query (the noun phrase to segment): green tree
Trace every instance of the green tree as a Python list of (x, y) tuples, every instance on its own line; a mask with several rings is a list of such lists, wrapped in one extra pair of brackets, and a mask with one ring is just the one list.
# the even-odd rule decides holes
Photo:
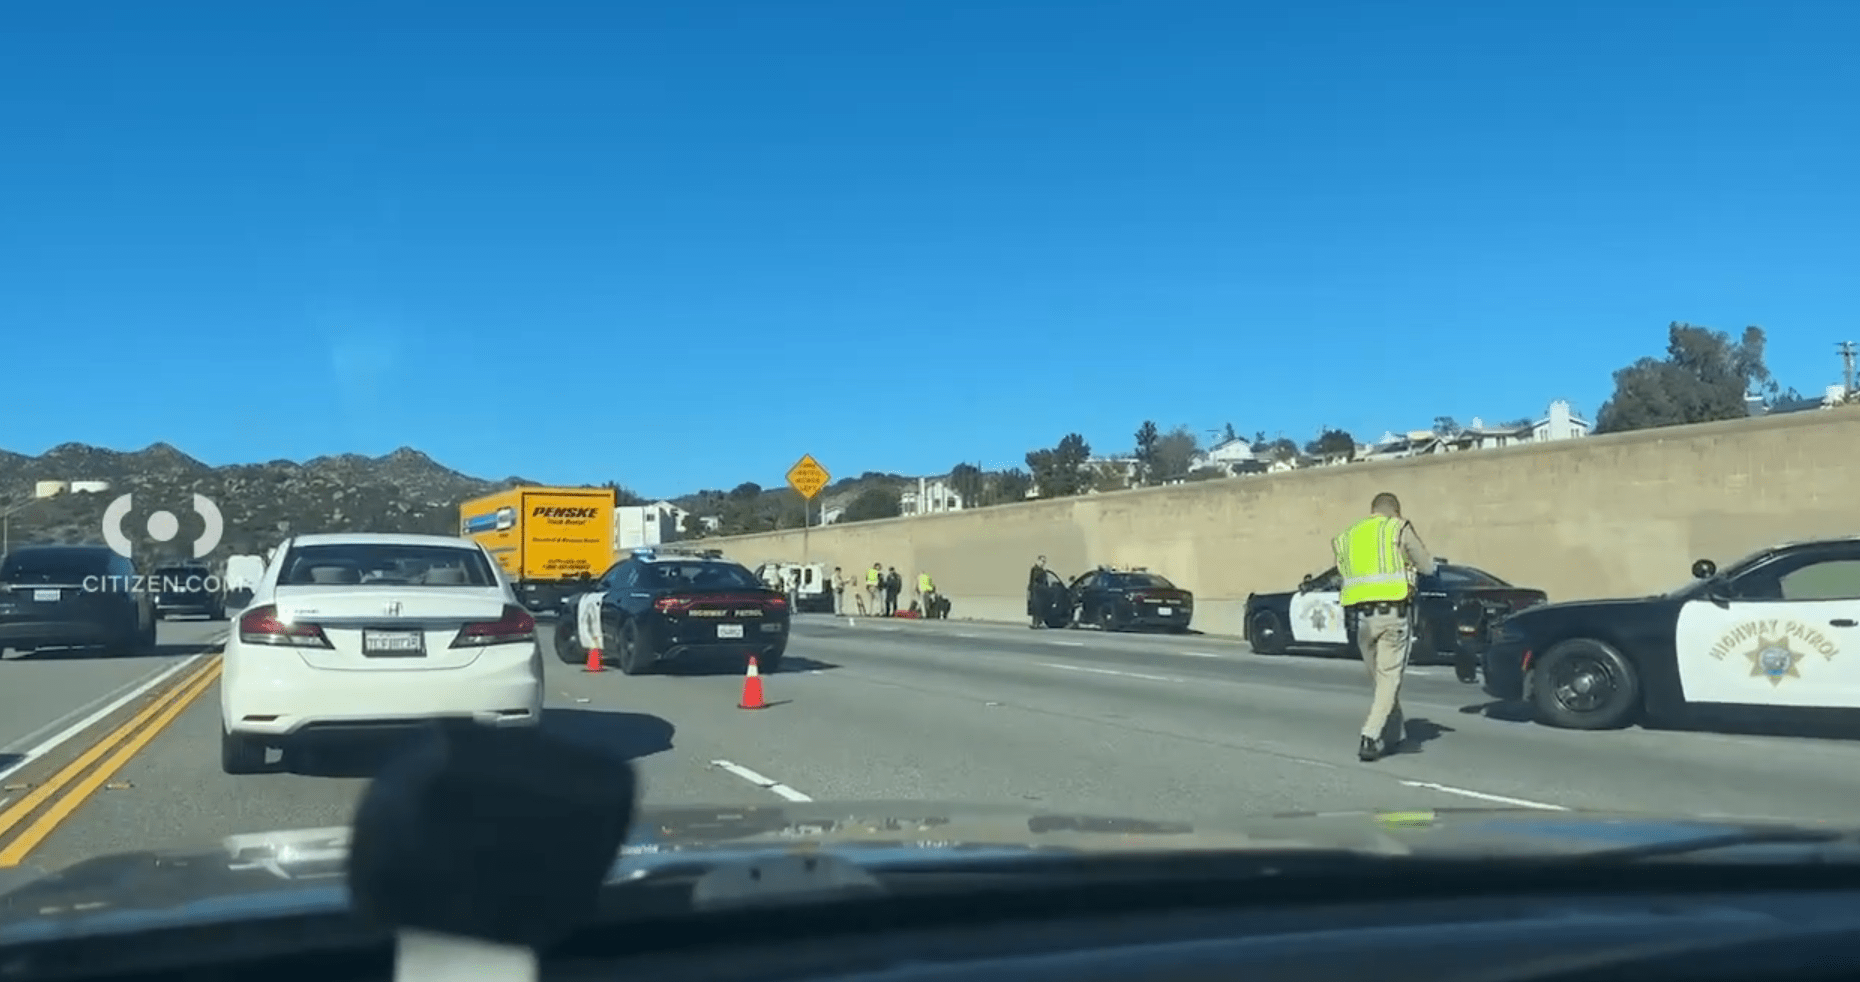
[(1312, 456), (1333, 459), (1354, 460), (1358, 443), (1347, 431), (1331, 428), (1323, 428), (1318, 436), (1306, 445), (1305, 451)]
[(789, 529), (800, 528), (807, 524), (809, 517), (813, 512), (812, 505), (791, 488), (783, 488), (767, 496), (770, 500), (773, 524), (776, 529)]
[(1641, 359), (1614, 373), (1615, 391), (1598, 413), (1595, 432), (1606, 433), (1747, 417), (1750, 413), (1746, 397), (1753, 394), (1775, 396), (1779, 390), (1764, 361), (1766, 338), (1761, 327), (1747, 327), (1739, 340), (1733, 341), (1728, 334), (1705, 327), (1675, 322), (1669, 325), (1666, 357)]
[(873, 486), (862, 490), (842, 512), (839, 522), (843, 523), (875, 520), (898, 517), (901, 513), (900, 491), (894, 487)]
[(1145, 420), (1135, 434), (1134, 454), (1139, 466), (1138, 480), (1142, 483), (1150, 483), (1155, 473), (1157, 447), (1161, 437), (1159, 430), (1154, 422)]
[(1033, 487), (1033, 477), (1027, 472), (1017, 468), (1011, 468), (989, 475), (984, 499), (990, 504), (1009, 504), (1024, 501)]
[(1066, 497), (1081, 494), (1089, 487), (1090, 476), (1086, 471), (1085, 463), (1090, 458), (1090, 446), (1081, 435), (1073, 433), (1063, 437), (1054, 448), (1029, 452), (1025, 457), (1040, 498)]
[(1432, 428), (1433, 432), (1439, 435), (1451, 435), (1459, 433), (1463, 429), (1456, 419), (1450, 416), (1443, 416), (1435, 417)]
[(968, 463), (959, 463), (952, 468), (948, 477), (949, 486), (960, 498), (965, 509), (982, 506), (986, 487), (984, 474), (979, 467)]
[(699, 513), (695, 511), (687, 511), (681, 522), (681, 530), (684, 536), (691, 539), (702, 538), (708, 531)]
[(1157, 481), (1172, 481), (1181, 479), (1188, 474), (1200, 449), (1197, 437), (1187, 426), (1177, 426), (1158, 438), (1155, 444), (1153, 479)]
[(1239, 439), (1238, 431), (1233, 423), (1229, 422), (1225, 424), (1222, 439), (1223, 443), (1235, 441)]

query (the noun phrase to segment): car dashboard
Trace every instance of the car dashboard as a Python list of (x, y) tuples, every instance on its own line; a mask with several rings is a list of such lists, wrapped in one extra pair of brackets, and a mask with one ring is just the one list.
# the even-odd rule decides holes
[[(1280, 884), (1258, 891), (1236, 882), (1223, 900), (1204, 887), (1187, 890), (1186, 903), (1165, 903), (1166, 891), (1138, 886), (1120, 903), (1110, 891), (1055, 891), (1038, 898), (1011, 890), (963, 895), (954, 903), (905, 898), (743, 909), (615, 924), (581, 933), (540, 958), (534, 978), (567, 981), (643, 978), (663, 982), (1211, 982), (1324, 979), (1336, 982), (1587, 982), (1600, 979), (1673, 980), (1851, 978), (1860, 962), (1860, 890), (1820, 888), (1700, 891), (1626, 890), (1597, 883), (1593, 890), (1436, 896), (1422, 883), (1416, 900), (1400, 900), (1394, 883), (1374, 885), (1360, 896), (1316, 903), (1288, 902)], [(186, 947), (143, 938), (137, 971), (86, 971), (87, 958), (0, 957), (0, 970), (18, 979), (81, 979), (103, 982), (207, 982), (284, 975), (364, 982), (442, 982), (395, 972), (394, 946), (387, 936), (332, 922), (319, 932), (278, 922), (240, 930), (245, 957), (218, 957), (228, 946), (195, 937)], [(472, 971), (473, 982), (531, 982), (497, 973)], [(1597, 881), (1623, 871), (1595, 869)]]

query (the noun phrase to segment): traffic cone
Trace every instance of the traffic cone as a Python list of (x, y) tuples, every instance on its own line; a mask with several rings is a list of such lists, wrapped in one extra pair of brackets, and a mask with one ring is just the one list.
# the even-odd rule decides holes
[(747, 670), (742, 697), (738, 708), (751, 710), (765, 708), (763, 688), (756, 656), (752, 654), (748, 657)]
[(597, 673), (605, 671), (601, 653), (598, 648), (590, 648), (587, 652), (584, 673)]

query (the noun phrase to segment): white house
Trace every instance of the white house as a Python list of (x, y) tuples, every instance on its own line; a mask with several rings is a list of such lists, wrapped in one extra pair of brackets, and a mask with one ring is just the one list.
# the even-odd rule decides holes
[(965, 506), (962, 496), (950, 485), (946, 477), (920, 478), (917, 490), (904, 490), (900, 495), (900, 515), (907, 516), (962, 510)]

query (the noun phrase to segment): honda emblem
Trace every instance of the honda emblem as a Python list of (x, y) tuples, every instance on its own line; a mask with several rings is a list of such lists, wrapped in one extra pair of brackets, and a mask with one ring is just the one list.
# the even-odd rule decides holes
[(385, 604), (385, 615), (389, 617), (398, 617), (400, 614), (401, 606), (398, 601), (390, 601)]

